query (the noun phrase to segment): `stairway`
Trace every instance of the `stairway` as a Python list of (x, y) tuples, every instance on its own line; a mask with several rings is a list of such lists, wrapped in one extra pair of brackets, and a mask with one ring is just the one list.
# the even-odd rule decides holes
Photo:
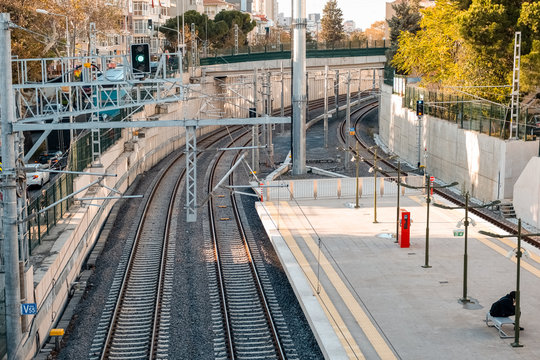
[(512, 203), (510, 202), (506, 203), (503, 203), (499, 205), (499, 210), (501, 215), (505, 218), (516, 218), (516, 215), (515, 210)]

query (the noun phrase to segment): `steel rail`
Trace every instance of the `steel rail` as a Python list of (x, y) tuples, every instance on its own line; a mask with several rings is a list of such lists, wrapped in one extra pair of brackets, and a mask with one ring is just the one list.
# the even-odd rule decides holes
[[(128, 286), (128, 280), (134, 265), (134, 261), (136, 252), (150, 207), (160, 185), (165, 178), (167, 173), (186, 155), (181, 153), (168, 163), (165, 168), (161, 170), (153, 184), (149, 197), (144, 206), (139, 224), (133, 241), (122, 277), (117, 281), (120, 283), (118, 293), (115, 297), (114, 310), (110, 317), (109, 324), (105, 339), (100, 347), (101, 349), (99, 358), (103, 359), (111, 357), (109, 353), (116, 329), (115, 324), (119, 317), (121, 309)], [(149, 335), (147, 352), (147, 358), (157, 358), (159, 335), (159, 328), (161, 316), (161, 310), (163, 291), (163, 281), (166, 276), (165, 268), (168, 248), (167, 243), (170, 236), (170, 222), (174, 205), (174, 200), (180, 188), (181, 183), (186, 170), (184, 168), (176, 180), (168, 202), (167, 210), (161, 254), (159, 261), (159, 269), (157, 277), (156, 296), (152, 314), (151, 325), (148, 330)], [(220, 137), (227, 136), (231, 130), (223, 128), (206, 136), (202, 141), (212, 144), (215, 137)], [(94, 342), (99, 342), (99, 337), (97, 333)], [(94, 358), (95, 352), (91, 351), (90, 358)], [(242, 128), (240, 127), (235, 127), (233, 132)], [(106, 315), (107, 309), (105, 309), (102, 318)]]
[[(281, 359), (286, 359), (285, 352), (281, 343), (277, 328), (275, 324), (269, 304), (265, 294), (264, 288), (257, 270), (247, 237), (241, 221), (234, 194), (230, 194), (230, 198), (236, 222), (236, 226), (238, 230), (249, 268), (259, 303), (260, 303), (274, 348), (276, 358)], [(226, 329), (228, 348), (230, 358), (234, 360), (237, 356), (235, 334), (233, 322), (230, 316), (227, 312), (233, 310), (228, 301), (228, 294), (225, 276), (224, 264), (220, 254), (222, 250), (218, 237), (217, 230), (216, 217), (214, 213), (215, 206), (212, 198), (208, 204), (209, 217), (214, 246), (214, 252), (216, 255), (216, 266), (218, 274), (218, 282), (222, 299), (222, 307), (225, 325), (231, 327)], [(213, 180), (216, 176), (217, 168), (226, 152), (224, 152), (218, 156), (211, 169), (208, 191), (212, 190)], [(235, 156), (232, 162), (235, 163), (240, 155), (240, 150)], [(240, 136), (233, 140), (229, 146), (233, 146)], [(248, 139), (244, 145), (247, 145), (252, 139)], [(233, 176), (233, 174), (229, 174), (229, 182)]]

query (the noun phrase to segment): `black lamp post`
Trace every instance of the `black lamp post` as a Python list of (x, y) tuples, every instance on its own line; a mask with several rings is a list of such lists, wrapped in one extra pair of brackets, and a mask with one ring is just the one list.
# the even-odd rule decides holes
[[(421, 267), (428, 268), (432, 268), (429, 264), (429, 206), (431, 199), (430, 193), (432, 188), (430, 181), (426, 181), (425, 187), (427, 190), (426, 202), (427, 206), (426, 234), (425, 240), (426, 242), (425, 251), (425, 264)], [(451, 184), (440, 186), (433, 186), (434, 189), (439, 189), (451, 187), (458, 185), (458, 182), (452, 182)], [(423, 189), (425, 186), (413, 186), (403, 183), (399, 183), (403, 186), (414, 189)]]
[[(521, 258), (523, 254), (521, 248), (521, 219), (518, 219), (518, 231), (517, 235), (502, 235), (480, 230), (479, 233), (492, 237), (498, 238), (502, 238), (517, 237), (517, 247), (515, 252), (516, 256), (517, 271), (516, 272), (516, 295), (515, 302), (516, 300), (515, 313), (515, 327), (514, 325), (515, 333), (514, 342), (510, 345), (513, 347), (522, 347), (523, 345), (519, 343), (520, 325), (520, 319), (521, 315), (520, 306), (520, 276)], [(528, 236), (540, 236), (540, 233), (534, 233), (532, 234), (528, 234)]]
[[(435, 206), (445, 209), (465, 209), (465, 216), (463, 220), (463, 224), (465, 228), (464, 233), (464, 251), (463, 274), (463, 294), (459, 301), (463, 303), (467, 303), (471, 301), (470, 300), (467, 295), (468, 255), (468, 227), (471, 222), (474, 227), (473, 219), (469, 221), (468, 211), (472, 208), (483, 208), (498, 204), (501, 201), (497, 200), (480, 206), (469, 206), (469, 199), (470, 197), (469, 192), (466, 192), (465, 197), (465, 205), (452, 207), (443, 205), (438, 203), (434, 203), (434, 207)], [(458, 228), (460, 226), (461, 220), (458, 224)]]

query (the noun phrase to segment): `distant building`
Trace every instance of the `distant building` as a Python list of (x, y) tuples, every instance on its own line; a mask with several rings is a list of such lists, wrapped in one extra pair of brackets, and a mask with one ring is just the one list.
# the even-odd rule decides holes
[(354, 21), (352, 20), (348, 20), (344, 22), (344, 32), (349, 33), (351, 33), (356, 30), (356, 25)]
[(248, 12), (251, 13), (252, 11), (252, 5), (253, 1), (251, 0), (228, 0), (227, 2), (237, 5), (237, 9), (244, 12)]
[(321, 14), (319, 13), (313, 13), (308, 15), (308, 21), (312, 21), (316, 23), (321, 21)]
[(277, 16), (276, 23), (278, 26), (286, 28), (290, 27), (291, 23), (291, 17), (286, 17), (285, 18), (284, 13), (279, 13)]
[(163, 50), (164, 44), (164, 36), (156, 30), (159, 26), (164, 24), (176, 12), (176, 8), (171, 8), (171, 4), (170, 0), (136, 0), (129, 4), (133, 7), (128, 7), (128, 22), (129, 28), (132, 32), (132, 43), (150, 43), (151, 52), (158, 52)]
[[(204, 7), (203, 0), (167, 0), (170, 4), (173, 11), (171, 16), (180, 15), (184, 12), (191, 11), (189, 10), (194, 10), (202, 14), (204, 11)], [(178, 9), (176, 9), (177, 1), (178, 3)], [(154, 2), (159, 2), (159, 0), (154, 0)]]
[(277, 0), (253, 0), (253, 4), (251, 13), (255, 15), (264, 15), (267, 19), (274, 20), (277, 18), (278, 12), (277, 14), (278, 9)]
[(208, 17), (208, 18), (213, 20), (217, 14), (223, 10), (238, 10), (237, 5), (227, 2), (223, 0), (204, 0), (204, 12)]

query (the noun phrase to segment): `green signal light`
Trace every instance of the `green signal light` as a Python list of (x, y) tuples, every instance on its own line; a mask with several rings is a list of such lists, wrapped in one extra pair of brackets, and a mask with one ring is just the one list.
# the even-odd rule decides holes
[(139, 56), (138, 54), (136, 58), (137, 62), (143, 62), (145, 58), (144, 55), (140, 54)]

